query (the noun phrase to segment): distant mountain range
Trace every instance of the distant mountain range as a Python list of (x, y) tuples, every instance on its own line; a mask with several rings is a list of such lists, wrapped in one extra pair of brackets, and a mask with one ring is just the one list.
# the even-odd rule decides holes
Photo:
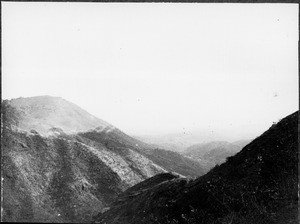
[[(181, 153), (185, 151), (188, 147), (189, 148), (193, 146), (206, 144), (211, 142), (215, 142), (217, 141), (213, 139), (218, 139), (216, 135), (214, 138), (213, 138), (207, 134), (202, 131), (200, 132), (196, 132), (195, 130), (195, 133), (184, 133), (186, 132), (180, 133), (167, 134), (157, 135), (137, 135), (131, 137), (133, 137), (144, 142), (152, 145), (156, 147), (162, 148), (173, 151)], [(233, 144), (241, 147), (245, 146), (245, 143), (249, 143), (251, 140), (246, 139), (242, 139), (231, 143)], [(220, 139), (222, 139), (221, 136)]]
[(177, 152), (184, 156), (188, 158), (196, 161), (200, 163), (207, 172), (216, 165), (225, 162), (226, 158), (235, 154), (252, 141), (250, 140), (242, 140), (236, 141), (231, 143), (226, 141), (214, 141), (203, 143), (199, 143), (201, 140), (201, 136), (174, 134), (173, 134), (163, 135), (152, 136), (148, 135), (142, 136), (135, 136), (135, 138), (145, 142), (154, 147), (159, 148), (163, 148), (172, 151)]
[(235, 154), (241, 150), (246, 145), (252, 141), (250, 140), (241, 140), (234, 142), (230, 143), (225, 141), (216, 141), (207, 143), (197, 144), (191, 146), (186, 149), (182, 154), (201, 163), (203, 165), (209, 170), (210, 169), (216, 165), (225, 162), (226, 158)]
[(128, 135), (112, 125), (90, 114), (76, 105), (58, 97), (41, 96), (1, 101), (1, 139), (2, 165), (1, 170), (3, 198), (2, 205), (2, 222), (64, 222), (81, 223), (92, 222), (110, 224), (160, 223), (185, 224), (203, 223), (208, 224), (245, 224), (287, 224), (298, 223), (298, 111), (283, 119), (253, 141), (245, 140), (234, 142), (217, 141), (192, 145), (180, 153), (164, 149), (161, 145), (149, 144)]
[(130, 187), (157, 174), (169, 172), (179, 176), (194, 177), (203, 175), (205, 171), (204, 167), (196, 161), (187, 158), (177, 153), (154, 147), (127, 135), (117, 128), (85, 111), (76, 105), (58, 97), (42, 96), (38, 97), (22, 98), (1, 101), (1, 122), (2, 136), (1, 147), (2, 151), (3, 201), (3, 221), (12, 222), (74, 222), (79, 223), (91, 221), (93, 216), (107, 209), (116, 197)]
[[(249, 143), (237, 154), (228, 158), (225, 163), (214, 167), (210, 172), (196, 179), (183, 178), (170, 174), (159, 174), (140, 183), (128, 189), (119, 195), (108, 211), (101, 213), (94, 218), (94, 223), (111, 224), (155, 224), (254, 224), (292, 224), (299, 223), (298, 216), (298, 139), (299, 135), (298, 128), (298, 112), (295, 112), (272, 126), (264, 133)], [(231, 148), (230, 143), (213, 143), (210, 149), (226, 145)]]
[(164, 135), (148, 135), (132, 136), (135, 137), (135, 138), (159, 148), (163, 148), (168, 150), (177, 152), (181, 153), (182, 152), (188, 147), (201, 141), (201, 137), (199, 136), (190, 135), (178, 134), (166, 134)]

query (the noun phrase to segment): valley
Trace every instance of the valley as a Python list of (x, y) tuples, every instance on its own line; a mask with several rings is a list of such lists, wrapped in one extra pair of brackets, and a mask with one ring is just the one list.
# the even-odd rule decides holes
[(227, 158), (227, 162), (215, 167), (206, 174), (193, 180), (172, 175), (161, 174), (140, 183), (120, 194), (113, 204), (111, 209), (95, 217), (95, 223), (108, 223), (112, 224), (121, 223), (125, 224), (144, 223), (182, 223), (186, 224), (203, 223), (211, 224), (216, 223), (256, 223), (260, 224), (267, 223), (281, 224), (286, 223), (298, 223), (298, 173), (298, 111), (285, 118), (247, 145), (237, 154)]
[(149, 144), (128, 135), (108, 123), (97, 118), (75, 105), (63, 99), (46, 96), (25, 98), (2, 102), (1, 117), (2, 134), (1, 139), (3, 202), (3, 221), (10, 222), (101, 223), (117, 224), (154, 223), (181, 223), (185, 224), (204, 223), (210, 224), (217, 223), (262, 223), (294, 223), (297, 219), (297, 182), (298, 146), (297, 139), (298, 111), (283, 119), (257, 138), (253, 140), (243, 140), (236, 142), (217, 141), (192, 145), (180, 152), (165, 150), (161, 145)]

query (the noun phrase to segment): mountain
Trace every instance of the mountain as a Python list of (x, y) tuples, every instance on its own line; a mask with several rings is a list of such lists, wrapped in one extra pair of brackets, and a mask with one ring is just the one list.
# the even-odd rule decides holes
[(182, 152), (185, 149), (186, 145), (185, 143), (179, 142), (174, 143), (174, 141), (170, 141), (161, 136), (152, 136), (147, 135), (143, 136), (132, 136), (137, 139), (153, 146), (154, 147), (158, 148), (162, 148), (166, 149), (170, 151), (178, 152)]
[(184, 151), (185, 148), (189, 146), (190, 143), (184, 139), (182, 139), (182, 136), (178, 135), (161, 135), (157, 136), (151, 135), (144, 135), (140, 136), (134, 136), (135, 138), (140, 140), (146, 143), (150, 144), (155, 147), (159, 148), (163, 148), (171, 151), (180, 152)]
[(243, 147), (250, 143), (250, 140), (242, 140), (231, 143), (224, 141), (215, 141), (207, 143), (197, 144), (191, 146), (186, 149), (182, 154), (201, 163), (201, 164), (205, 165), (208, 170), (215, 166), (216, 165), (225, 162), (226, 158), (235, 154), (240, 151)]
[(33, 130), (37, 131), (40, 135), (47, 136), (52, 133), (52, 128), (59, 128), (63, 130), (66, 134), (69, 134), (86, 131), (96, 128), (104, 128), (112, 126), (106, 122), (90, 114), (76, 105), (63, 99), (59, 97), (43, 96), (36, 96), (38, 97), (21, 98), (13, 99), (8, 103), (17, 110), (19, 114), (19, 121), (18, 128), (28, 131)]
[(94, 219), (94, 223), (119, 224), (150, 223), (165, 224), (169, 223), (196, 224), (211, 224), (215, 223), (226, 224), (290, 224), (299, 223), (298, 216), (298, 111), (280, 121), (250, 143), (234, 156), (229, 157), (225, 163), (215, 167), (208, 173), (196, 179), (189, 179), (170, 174), (160, 174), (136, 185), (119, 195), (108, 211), (98, 214)]
[(242, 139), (244, 140), (240, 140), (230, 143), (237, 146), (241, 148), (241, 149), (251, 142), (253, 140), (247, 139)]
[[(79, 223), (91, 221), (93, 216), (107, 209), (117, 196), (130, 187), (159, 173), (173, 172), (180, 176), (199, 176), (204, 174), (201, 165), (178, 154), (153, 147), (131, 137), (106, 122), (95, 117), (72, 103), (57, 97), (41, 96), (43, 97), (21, 98), (1, 102), (1, 131), (3, 206), (3, 221), (12, 222), (74, 222)], [(175, 165), (169, 162), (170, 158), (174, 159)]]
[(155, 147), (162, 148), (181, 153), (182, 152), (188, 147), (194, 144), (196, 144), (200, 142), (204, 139), (208, 139), (212, 138), (207, 134), (202, 132), (196, 134), (188, 133), (182, 132), (184, 133), (175, 133), (160, 135), (147, 135), (133, 136), (136, 138), (142, 141), (155, 146)]

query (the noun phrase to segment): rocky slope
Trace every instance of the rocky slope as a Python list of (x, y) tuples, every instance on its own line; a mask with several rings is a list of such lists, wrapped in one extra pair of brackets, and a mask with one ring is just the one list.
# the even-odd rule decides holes
[(221, 165), (217, 166), (205, 175), (193, 180), (172, 175), (163, 174), (156, 176), (138, 184), (119, 195), (109, 210), (95, 217), (95, 223), (111, 224), (158, 223), (165, 224), (169, 223), (196, 224), (204, 223), (209, 224), (217, 223), (224, 224), (254, 224), (277, 224), (298, 223), (298, 121), (298, 112), (295, 112), (282, 120), (246, 146), (234, 156), (228, 158), (226, 162)]
[(129, 136), (106, 122), (94, 117), (75, 105), (60, 98), (44, 97), (35, 97), (2, 102), (1, 113), (1, 128), (2, 132), (1, 141), (2, 156), (3, 216), (3, 221), (26, 222), (89, 222), (94, 215), (107, 209), (116, 196), (128, 188), (140, 182), (157, 174), (172, 171), (187, 176), (195, 176), (203, 174), (200, 165), (180, 156), (176, 157), (181, 162), (179, 166), (165, 163), (173, 154), (163, 150), (157, 150), (165, 154), (159, 154), (150, 146)]

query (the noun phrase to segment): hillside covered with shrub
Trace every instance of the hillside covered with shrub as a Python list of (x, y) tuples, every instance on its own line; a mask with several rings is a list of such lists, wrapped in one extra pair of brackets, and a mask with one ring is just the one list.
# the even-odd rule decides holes
[(160, 175), (144, 181), (120, 194), (109, 210), (95, 217), (95, 223), (117, 224), (154, 223), (165, 224), (169, 223), (176, 224), (217, 224), (291, 224), (298, 223), (298, 112), (295, 112), (271, 127), (265, 132), (246, 146), (237, 154), (228, 158), (226, 162), (213, 168), (209, 173), (196, 179), (189, 179), (180, 177)]
[(175, 158), (180, 162), (173, 164), (164, 162), (172, 158), (173, 152), (161, 150), (159, 156), (152, 147), (127, 135), (115, 127), (91, 115), (77, 106), (60, 98), (43, 96), (42, 97), (22, 98), (1, 102), (1, 136), (3, 203), (3, 221), (10, 222), (72, 222), (79, 223), (92, 221), (92, 217), (102, 211), (106, 210), (118, 195), (130, 187), (157, 174), (169, 172), (174, 172), (186, 176), (198, 176), (203, 174), (200, 164), (192, 163), (178, 154)]

